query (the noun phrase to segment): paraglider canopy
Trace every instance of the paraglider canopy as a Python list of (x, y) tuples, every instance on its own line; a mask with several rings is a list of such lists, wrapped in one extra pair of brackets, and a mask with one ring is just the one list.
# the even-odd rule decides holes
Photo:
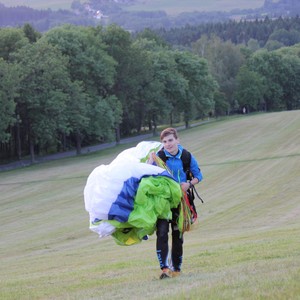
[(121, 245), (132, 245), (141, 242), (145, 236), (153, 234), (156, 224), (157, 218), (167, 219), (171, 219), (171, 209), (179, 206), (182, 196), (182, 191), (179, 185), (165, 168), (163, 163), (160, 165), (156, 160), (156, 165), (147, 163), (151, 153), (158, 151), (162, 146), (160, 142), (144, 142), (139, 143), (136, 147), (127, 149), (122, 152), (108, 165), (101, 165), (95, 168), (89, 176), (84, 191), (85, 208), (89, 212), (90, 220), (90, 229), (98, 234), (100, 238), (111, 235), (114, 237), (116, 242)]

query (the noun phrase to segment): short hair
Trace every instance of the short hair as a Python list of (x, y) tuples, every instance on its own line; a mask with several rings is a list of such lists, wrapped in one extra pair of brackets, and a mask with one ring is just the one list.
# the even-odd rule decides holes
[(160, 140), (162, 140), (167, 136), (173, 134), (176, 140), (178, 137), (177, 130), (174, 128), (167, 128), (163, 130), (160, 135)]

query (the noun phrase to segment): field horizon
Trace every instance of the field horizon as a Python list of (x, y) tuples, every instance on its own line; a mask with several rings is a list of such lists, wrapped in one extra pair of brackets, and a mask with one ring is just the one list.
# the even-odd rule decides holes
[(135, 143), (123, 145), (82, 156), (58, 160), (0, 173), (1, 204), (0, 217), (0, 253), (1, 259), (0, 280), (1, 284), (0, 299), (171, 299), (201, 299), (205, 300), (226, 299), (300, 299), (300, 200), (300, 111), (291, 111), (230, 117), (179, 132), (181, 143), (196, 156), (205, 178), (196, 188), (206, 203), (196, 202), (199, 219), (190, 232), (185, 233), (184, 255), (182, 273), (180, 277), (162, 281), (158, 279), (160, 272), (155, 251), (155, 235), (135, 246), (118, 246), (111, 237), (99, 240), (96, 234), (88, 230), (88, 213), (84, 210), (83, 191), (88, 176), (96, 166), (109, 163), (122, 151), (137, 144)]
[[(180, 0), (149, 0), (145, 1), (141, 1), (135, 5), (125, 6), (124, 7), (125, 10), (134, 11), (144, 11), (161, 10), (166, 11), (167, 14), (173, 15), (178, 14), (183, 12), (204, 11), (230, 11), (234, 9), (253, 9), (258, 8), (263, 6), (265, 0), (254, 0), (250, 1), (246, 0), (226, 0), (221, 2), (218, 0), (185, 0), (184, 3)], [(65, 0), (61, 1), (57, 0), (50, 0), (46, 1), (36, 0), (0, 0), (0, 3), (10, 7), (17, 6), (27, 6), (36, 9), (47, 9), (49, 8), (54, 10), (63, 9), (70, 9), (72, 4), (73, 0)], [(84, 1), (80, 1), (83, 3)]]
[(201, 12), (224, 11), (228, 12), (237, 9), (243, 10), (244, 9), (254, 9), (262, 7), (264, 3), (264, 0), (252, 0), (251, 2), (247, 0), (238, 0), (240, 1), (232, 0), (227, 0), (223, 1), (215, 0), (186, 0), (183, 2), (179, 0), (148, 0), (141, 3), (129, 6), (123, 8), (129, 11), (151, 11), (156, 10), (165, 11), (169, 15), (177, 15), (184, 12), (192, 12), (197, 11)]

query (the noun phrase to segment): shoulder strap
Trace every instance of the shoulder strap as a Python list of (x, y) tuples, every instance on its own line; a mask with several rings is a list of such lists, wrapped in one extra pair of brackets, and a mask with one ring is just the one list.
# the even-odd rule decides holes
[[(184, 149), (183, 149), (182, 153), (181, 158), (183, 165), (184, 172), (187, 174), (187, 179), (190, 180), (194, 177), (193, 176), (190, 170), (191, 158), (191, 154), (188, 150)], [(168, 159), (168, 158), (165, 154), (164, 150), (162, 149), (157, 153), (160, 159), (161, 158), (166, 164), (166, 162)], [(203, 204), (204, 202), (197, 192), (194, 186), (191, 188), (192, 197), (194, 197), (194, 191), (199, 199), (200, 199)]]
[(191, 158), (191, 153), (185, 149), (184, 148), (182, 152), (181, 159), (183, 164), (183, 168), (185, 172), (189, 171), (190, 170)]
[[(190, 170), (191, 157), (191, 153), (185, 149), (183, 149), (182, 153), (181, 158), (183, 165), (184, 172), (186, 172)], [(168, 158), (165, 154), (164, 150), (162, 148), (158, 153), (159, 158), (161, 158), (165, 163), (168, 159)]]
[[(183, 163), (183, 167), (186, 174), (188, 180), (192, 180), (193, 179), (193, 175), (190, 169), (191, 159), (191, 153), (185, 149), (183, 149), (181, 157), (181, 159)], [(192, 186), (191, 190), (190, 188), (190, 194), (192, 198), (192, 203), (194, 198), (194, 192), (197, 196), (199, 200), (200, 199), (203, 204), (204, 202), (202, 198), (201, 198), (196, 189), (195, 186)], [(194, 208), (195, 210), (195, 207)]]
[(168, 158), (167, 158), (163, 149), (163, 147), (158, 153), (159, 158), (163, 160), (163, 162), (165, 162), (166, 164), (166, 162)]

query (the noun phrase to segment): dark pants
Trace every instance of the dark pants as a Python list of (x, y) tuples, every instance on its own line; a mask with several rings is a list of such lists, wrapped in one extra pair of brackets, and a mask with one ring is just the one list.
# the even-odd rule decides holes
[[(162, 219), (158, 219), (157, 224), (157, 228), (156, 232), (157, 238), (156, 247), (157, 255), (160, 265), (161, 269), (170, 267), (168, 261), (169, 246), (168, 245), (168, 237), (170, 222), (167, 220)], [(182, 262), (183, 248), (183, 237), (180, 233), (177, 226), (174, 222), (171, 222), (172, 236), (172, 247), (171, 252), (172, 266), (174, 271), (180, 271)]]

